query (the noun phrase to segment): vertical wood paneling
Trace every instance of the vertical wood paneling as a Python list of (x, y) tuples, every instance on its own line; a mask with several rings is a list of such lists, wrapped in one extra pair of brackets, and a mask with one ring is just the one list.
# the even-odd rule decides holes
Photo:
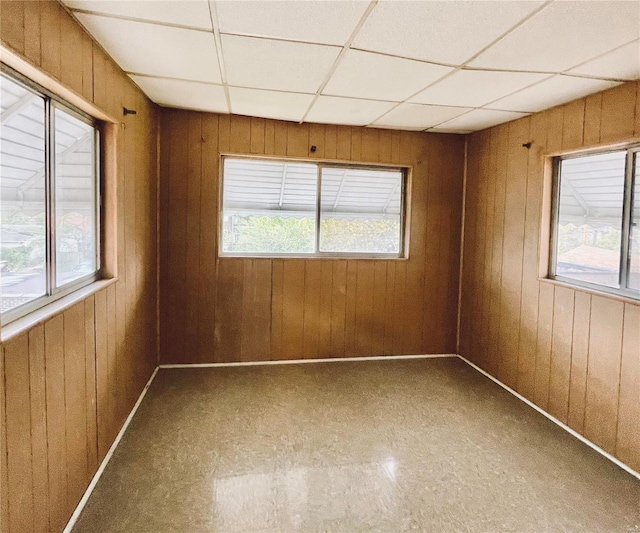
[[(528, 138), (532, 145), (526, 158), (515, 157), (525, 135), (513, 135), (519, 121), (471, 134), (469, 138), (464, 258), (460, 318), (460, 353), (509, 384), (516, 373), (515, 390), (636, 469), (640, 463), (638, 375), (640, 371), (638, 305), (539, 280), (540, 237), (545, 154), (631, 140), (640, 130), (639, 83), (632, 82), (531, 116)], [(501, 159), (506, 153), (508, 170), (503, 215)], [(496, 300), (496, 254), (501, 255), (500, 298)], [(518, 342), (514, 345), (514, 328), (518, 330)], [(508, 147), (502, 140), (509, 135)], [(524, 174), (526, 182), (518, 182)], [(519, 308), (519, 325), (516, 319)]]
[[(213, 362), (416, 353), (451, 353), (455, 351), (459, 250), (464, 140), (460, 136), (377, 130), (353, 127), (290, 123), (256, 118), (165, 110), (161, 113), (161, 272), (162, 362)], [(291, 259), (250, 259), (217, 257), (220, 154), (226, 153), (390, 163), (412, 166), (410, 257), (402, 261)], [(206, 128), (218, 123), (217, 136)]]
[(6, 430), (8, 465), (7, 471), (9, 502), (9, 531), (32, 531), (34, 526), (34, 512), (31, 450), (29, 444), (31, 440), (31, 425), (30, 418), (31, 412), (29, 366), (29, 336), (24, 334), (6, 343), (4, 348), (5, 360), (6, 400)]
[(49, 487), (49, 507), (50, 511), (49, 524), (52, 531), (58, 531), (63, 528), (67, 518), (69, 510), (67, 488), (67, 461), (65, 415), (65, 373), (63, 323), (63, 316), (59, 315), (45, 323), (45, 358), (46, 380), (47, 426), (47, 448), (49, 471), (48, 483)]
[(564, 423), (567, 422), (568, 412), (570, 383), (572, 338), (573, 334), (574, 304), (575, 291), (565, 287), (557, 287), (554, 296), (553, 329), (552, 334), (548, 408), (549, 413)]
[(619, 458), (637, 471), (640, 471), (640, 308), (627, 304), (625, 308), (624, 319), (624, 328), (620, 377), (620, 386), (618, 412), (618, 420), (616, 444), (616, 454)]
[(575, 430), (582, 433), (584, 429), (584, 421), (586, 390), (589, 344), (589, 336), (591, 309), (591, 294), (575, 292), (575, 303), (572, 338), (569, 402), (568, 425)]
[(591, 314), (591, 324), (589, 338), (589, 349), (584, 430), (585, 436), (610, 453), (615, 453), (620, 377), (624, 307), (624, 303), (595, 295), (592, 299)]
[(23, 55), (30, 63), (109, 114), (117, 116), (124, 105), (137, 109), (138, 115), (124, 119), (127, 128), (120, 129), (117, 148), (118, 282), (2, 345), (0, 372), (0, 458), (0, 530), (11, 532), (61, 531), (157, 362), (156, 329), (156, 242), (156, 109), (57, 2), (3, 2), (0, 36), (3, 45)]
[(34, 532), (48, 532), (49, 509), (47, 443), (47, 424), (45, 360), (45, 346), (44, 325), (38, 325), (29, 332), (29, 367), (31, 411), (31, 448), (33, 483), (34, 521)]

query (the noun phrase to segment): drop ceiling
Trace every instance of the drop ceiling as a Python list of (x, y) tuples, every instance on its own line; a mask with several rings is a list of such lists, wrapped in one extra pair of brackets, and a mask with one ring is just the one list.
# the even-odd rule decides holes
[(593, 1), (580, 0), (532, 1), (406, 1), (396, 0), (360, 1), (298, 0), (280, 1), (134, 0), (130, 1), (62, 0), (72, 13), (144, 92), (158, 105), (295, 121), (460, 133), (479, 130), (640, 78), (640, 0)]

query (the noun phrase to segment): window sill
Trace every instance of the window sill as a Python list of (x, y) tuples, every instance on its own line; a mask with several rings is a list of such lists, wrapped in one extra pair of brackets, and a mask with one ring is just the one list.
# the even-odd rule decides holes
[(96, 281), (77, 290), (36, 310), (5, 325), (3, 325), (0, 331), (0, 341), (5, 342), (21, 334), (61, 313), (67, 309), (115, 283), (118, 278), (109, 278)]
[(598, 290), (593, 288), (576, 285), (563, 281), (539, 277), (537, 281), (553, 285), (568, 288), (577, 291), (622, 302), (628, 304), (640, 307), (640, 300), (621, 294), (616, 294), (603, 290)]

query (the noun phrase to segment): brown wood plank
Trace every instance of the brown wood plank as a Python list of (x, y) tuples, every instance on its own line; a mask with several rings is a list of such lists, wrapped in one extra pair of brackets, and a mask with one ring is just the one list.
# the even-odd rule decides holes
[(332, 315), (333, 270), (332, 264), (332, 260), (322, 260), (320, 264), (320, 306), (318, 324), (318, 358), (328, 358), (332, 356), (331, 337)]
[(244, 268), (242, 259), (223, 258), (218, 260), (217, 277), (216, 283), (219, 289), (216, 305), (215, 344), (216, 362), (227, 362), (240, 361), (242, 352), (242, 333), (243, 311), (242, 301), (243, 295), (243, 284)]
[(0, 343), (0, 530), (4, 531), (8, 531), (9, 525), (9, 515), (7, 461), (6, 447), (7, 447), (6, 433), (5, 382), (4, 359), (4, 346)]
[(325, 125), (325, 139), (324, 144), (325, 158), (330, 159), (337, 159), (337, 130), (335, 125)]
[(303, 315), (303, 353), (302, 357), (306, 359), (313, 359), (318, 358), (319, 350), (319, 343), (320, 301), (322, 288), (321, 283), (322, 277), (321, 262), (316, 260), (309, 260), (304, 262), (304, 302), (302, 311)]
[[(41, 63), (41, 23), (40, 15), (41, 7), (40, 2), (26, 1), (28, 2), (22, 2), (24, 10), (24, 56), (28, 59), (35, 65), (39, 66)], [(3, 17), (4, 19), (4, 10)]]
[(575, 306), (572, 339), (570, 385), (569, 398), (569, 408), (567, 424), (576, 431), (582, 433), (584, 428), (585, 401), (589, 345), (589, 337), (591, 306), (591, 295), (587, 293), (576, 291), (575, 298)]
[(563, 128), (562, 149), (566, 150), (574, 149), (583, 146), (583, 140), (585, 116), (586, 99), (579, 99), (563, 106)]
[(218, 115), (204, 114), (202, 122), (202, 144), (200, 196), (199, 268), (198, 315), (199, 320), (197, 358), (199, 362), (215, 362), (214, 342), (213, 335), (215, 323), (216, 293), (216, 261), (218, 242), (218, 229), (217, 224), (210, 224), (211, 220), (218, 221), (219, 207), (219, 170), (217, 153), (218, 147)]
[(108, 414), (110, 410), (109, 380), (108, 347), (107, 292), (108, 291), (104, 290), (95, 294), (95, 331), (96, 353), (96, 410), (98, 462), (102, 461), (106, 454), (110, 445), (108, 431)]
[(584, 145), (589, 146), (600, 143), (600, 134), (602, 103), (602, 93), (596, 93), (585, 98), (585, 107), (584, 118), (583, 137)]
[(621, 361), (624, 306), (622, 302), (599, 296), (592, 296), (591, 309), (591, 325), (589, 339), (589, 352), (585, 412), (584, 435), (590, 440), (610, 453), (615, 453)]
[(231, 118), (229, 148), (232, 153), (239, 154), (247, 154), (251, 153), (251, 117), (236, 115), (232, 115)]
[(347, 260), (346, 281), (345, 308), (345, 357), (355, 357), (357, 344), (356, 345), (357, 291), (357, 261)]
[(621, 368), (620, 377), (620, 389), (618, 411), (618, 420), (616, 444), (616, 456), (637, 471), (640, 471), (640, 307), (630, 304), (626, 304), (624, 314), (624, 325)]
[[(198, 358), (199, 340), (200, 313), (199, 296), (201, 288), (200, 274), (201, 258), (201, 231), (208, 226), (200, 213), (201, 203), (201, 190), (204, 176), (201, 175), (203, 160), (203, 128), (202, 121), (203, 113), (190, 113), (188, 121), (188, 148), (186, 174), (186, 248), (185, 252), (186, 258), (185, 274), (186, 282), (186, 297), (187, 301), (184, 334), (185, 338), (184, 347), (185, 351), (184, 360), (191, 361)], [(213, 217), (216, 213), (208, 213), (204, 216)]]
[(636, 83), (629, 82), (610, 89), (602, 93), (601, 138), (601, 142), (608, 142), (623, 141), (627, 140), (633, 136), (635, 121), (635, 109), (637, 96)]
[(345, 340), (346, 300), (347, 266), (347, 261), (341, 260), (332, 262), (332, 280), (331, 303), (331, 357), (343, 357), (345, 353)]
[(31, 426), (29, 362), (29, 338), (26, 333), (7, 342), (4, 347), (5, 371), (7, 463), (9, 521), (9, 531), (22, 532), (32, 531), (34, 526), (34, 509), (31, 446)]
[(95, 297), (91, 295), (84, 303), (84, 323), (85, 339), (86, 405), (87, 465), (86, 480), (88, 484), (96, 471), (98, 467), (97, 422), (97, 404), (96, 377), (96, 339), (95, 316)]
[(31, 428), (31, 451), (33, 480), (34, 532), (47, 532), (49, 528), (49, 508), (48, 479), (46, 401), (45, 348), (44, 325), (38, 325), (29, 331), (29, 365)]
[(535, 384), (534, 399), (535, 403), (543, 409), (548, 411), (549, 393), (549, 387), (551, 367), (551, 351), (553, 322), (554, 300), (554, 286), (546, 283), (540, 284), (538, 320), (537, 347), (535, 369)]
[(80, 499), (86, 487), (87, 467), (86, 376), (84, 314), (84, 304), (77, 304), (64, 312), (64, 323), (65, 413), (67, 465), (67, 494), (69, 511), (73, 511)]
[(357, 275), (356, 276), (356, 298), (355, 321), (355, 340), (354, 353), (358, 356), (368, 356), (372, 355), (372, 346), (374, 301), (374, 262), (366, 260), (361, 260), (356, 262)]
[(303, 355), (304, 331), (305, 261), (298, 259), (284, 260), (283, 269), (282, 334), (282, 355), (284, 359), (301, 359)]
[(371, 355), (375, 356), (384, 355), (386, 318), (385, 316), (387, 300), (389, 296), (386, 291), (387, 287), (387, 262), (383, 261), (376, 261), (373, 266), (374, 270), (373, 293), (373, 299), (371, 343)]
[(63, 326), (63, 315), (58, 315), (45, 323), (45, 355), (46, 377), (47, 429), (47, 451), (49, 475), (48, 479), (49, 489), (50, 530), (59, 532), (63, 529), (70, 514), (69, 509), (67, 491), (67, 468), (65, 398), (65, 368)]
[[(320, 158), (325, 158), (325, 124), (309, 124), (309, 148), (308, 157), (313, 159)], [(315, 151), (312, 151), (312, 146), (315, 146)]]
[(337, 138), (336, 143), (336, 156), (338, 160), (342, 160), (346, 161), (351, 159), (351, 138), (352, 128), (344, 126), (336, 126), (336, 134)]
[[(55, 78), (60, 79), (61, 75), (61, 24), (59, 14), (62, 9), (57, 2), (42, 2), (40, 14), (41, 20), (41, 64), (43, 70)], [(3, 19), (4, 17), (4, 6), (3, 8)], [(42, 21), (47, 21), (43, 24)]]
[(25, 18), (24, 2), (20, 1), (13, 1), (9, 2), (3, 2), (2, 7), (2, 15), (0, 18), (0, 33), (2, 37), (2, 42), (19, 53), (24, 53), (25, 49), (25, 29), (24, 16)]
[(552, 335), (549, 392), (549, 402), (548, 407), (549, 413), (564, 423), (568, 422), (568, 414), (570, 382), (573, 326), (574, 314), (574, 299), (575, 291), (565, 287), (556, 287), (554, 298), (553, 326)]
[(275, 360), (283, 359), (283, 304), (284, 262), (282, 259), (272, 260), (272, 279), (271, 284), (272, 288), (271, 309), (271, 344), (270, 359)]
[(83, 31), (67, 13), (62, 10), (59, 18), (60, 22), (60, 33), (61, 37), (60, 56), (60, 77), (63, 84), (78, 94), (82, 94), (83, 90), (83, 73), (82, 38)]
[(262, 118), (251, 117), (250, 126), (250, 152), (253, 154), (265, 154), (265, 126), (266, 120)]

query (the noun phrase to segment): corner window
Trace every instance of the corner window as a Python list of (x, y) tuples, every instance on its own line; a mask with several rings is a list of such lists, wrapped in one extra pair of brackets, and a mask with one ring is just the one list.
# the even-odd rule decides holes
[(96, 279), (99, 269), (99, 191), (98, 150), (99, 134), (94, 121), (79, 111), (59, 101), (35, 85), (3, 71), (0, 77), (0, 296), (2, 323), (6, 323)]
[(554, 212), (552, 232), (553, 238), (550, 270), (553, 278), (580, 286), (590, 287), (640, 299), (640, 186), (636, 178), (640, 164), (640, 147), (625, 149), (558, 158), (554, 162)]
[(222, 220), (220, 254), (230, 256), (318, 256), (399, 258), (404, 256), (404, 235), (406, 172), (400, 168), (379, 167), (232, 157), (227, 155), (223, 160)]

